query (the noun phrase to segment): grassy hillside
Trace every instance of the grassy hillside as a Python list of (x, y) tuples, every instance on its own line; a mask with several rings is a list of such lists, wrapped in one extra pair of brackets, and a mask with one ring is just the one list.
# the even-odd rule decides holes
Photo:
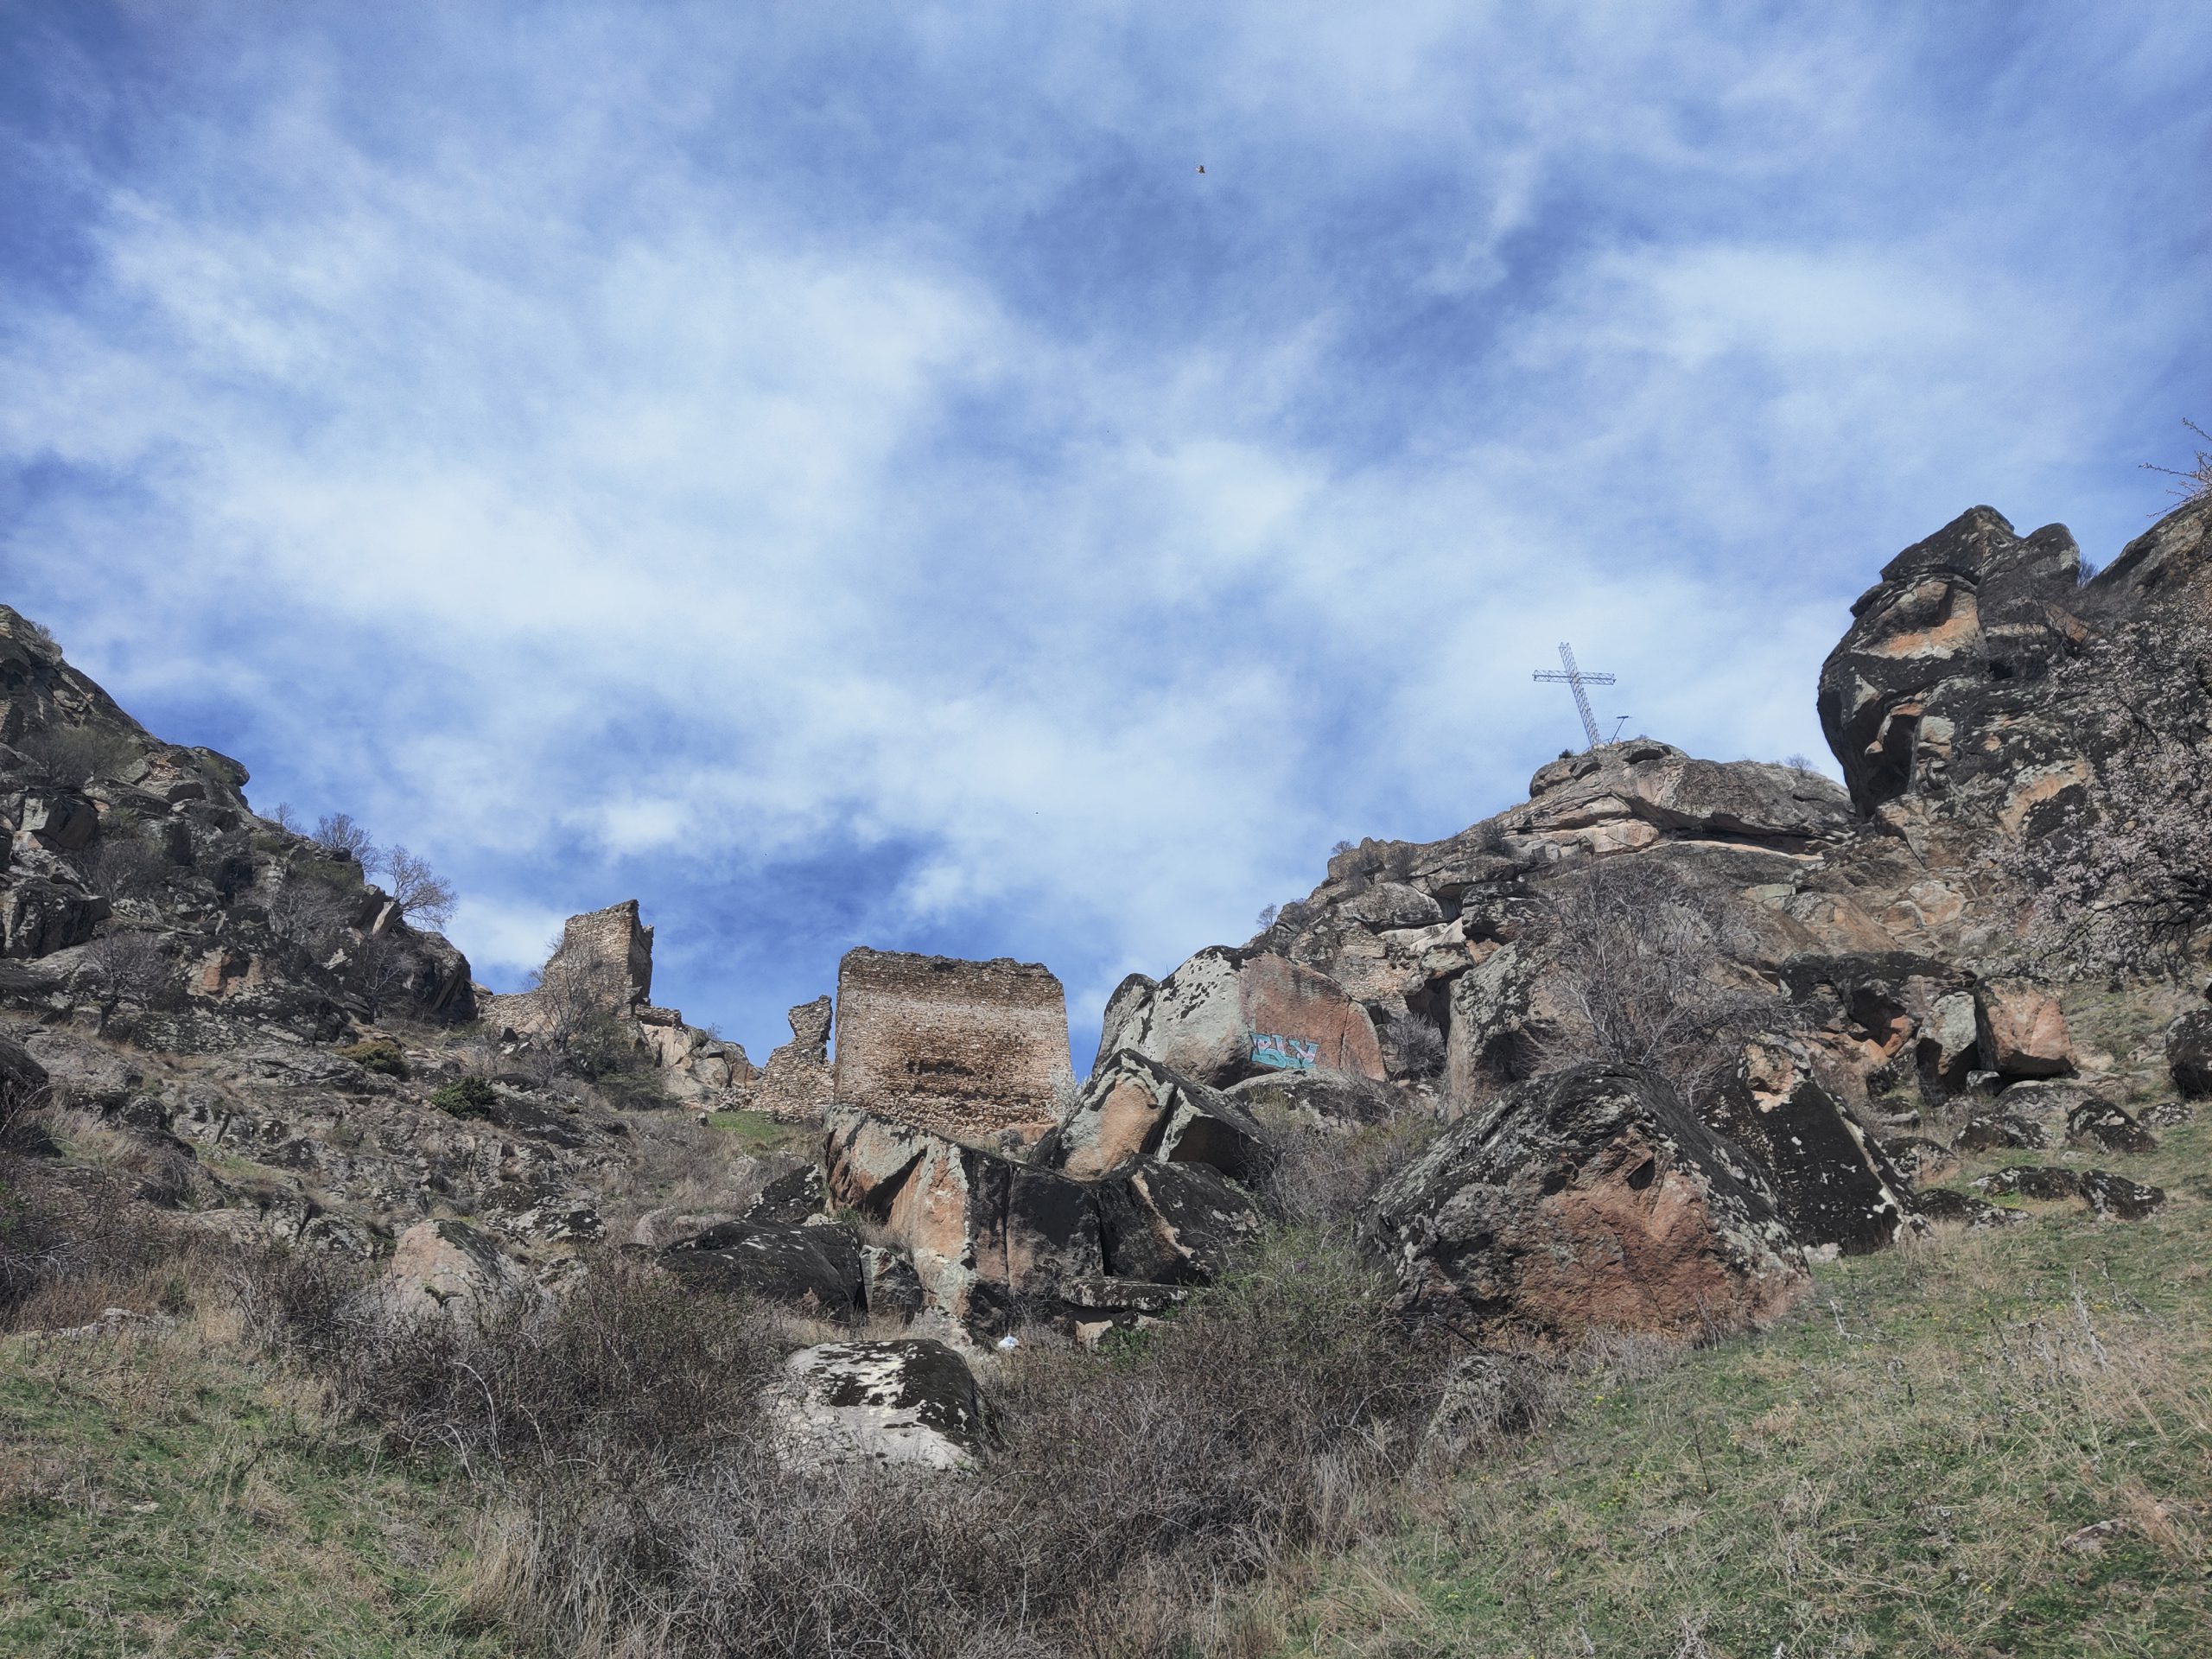
[[(2064, 1153), (2010, 1159), (2113, 1167), (2167, 1189), (2167, 1208), (2145, 1223), (2101, 1222), (2072, 1206), (2033, 1205), (2024, 1224), (1985, 1232), (1944, 1229), (1904, 1249), (1820, 1267), (1813, 1296), (1779, 1329), (1672, 1360), (1630, 1355), (1593, 1365), (1537, 1433), (1503, 1444), (1414, 1502), (1408, 1523), (1342, 1560), (1284, 1576), (1255, 1611), (1251, 1650), (1331, 1656), (1713, 1656), (1714, 1659), (1865, 1656), (2188, 1655), (2212, 1650), (2212, 1125), (2170, 1130), (2158, 1153), (2133, 1159)], [(1961, 1170), (1958, 1183), (2004, 1160), (1981, 1159)]]
[(92, 1338), (10, 1338), (0, 1348), (0, 1651), (14, 1656), (268, 1655), (335, 1656), (492, 1655), (509, 1650), (497, 1637), (459, 1629), (448, 1574), (465, 1562), (474, 1498), (459, 1474), (380, 1457), (374, 1435), (327, 1421), (301, 1382), (245, 1359), (225, 1332), (191, 1322)]

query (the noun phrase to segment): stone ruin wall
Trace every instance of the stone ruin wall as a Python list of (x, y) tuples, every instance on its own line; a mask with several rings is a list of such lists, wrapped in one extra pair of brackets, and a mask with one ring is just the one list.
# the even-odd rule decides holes
[(959, 1141), (987, 1142), (1009, 1132), (1026, 1137), (1039, 1134), (1058, 1122), (1057, 1087), (1070, 1073), (1065, 995), (1057, 977), (1041, 965), (1001, 958), (982, 962), (857, 949), (841, 962), (836, 1008), (839, 1033), (833, 1075), (836, 1102)]
[(832, 1000), (826, 995), (788, 1011), (793, 1040), (772, 1051), (763, 1071), (743, 1084), (741, 1104), (787, 1124), (821, 1126), (832, 1095), (832, 1072), (827, 1054), (833, 1015)]

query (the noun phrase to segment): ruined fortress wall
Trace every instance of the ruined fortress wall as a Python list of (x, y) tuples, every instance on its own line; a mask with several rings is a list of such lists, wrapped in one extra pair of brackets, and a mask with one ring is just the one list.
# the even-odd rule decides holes
[(1001, 958), (982, 962), (860, 949), (849, 952), (840, 963), (834, 1085), (836, 1101), (959, 1140), (981, 1141), (1007, 1130), (1034, 1132), (1058, 1122), (1054, 1087), (1070, 1071), (1064, 987), (1046, 967)]

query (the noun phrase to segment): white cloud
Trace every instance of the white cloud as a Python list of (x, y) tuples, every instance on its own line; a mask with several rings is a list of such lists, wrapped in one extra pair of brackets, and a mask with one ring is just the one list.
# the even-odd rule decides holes
[[(2113, 320), (2126, 238), (2051, 245), (2050, 215), (2089, 212), (2076, 130), (2015, 124), (2012, 155), (1929, 200), (1897, 182), (1902, 163), (1961, 153), (1904, 42), (1830, 19), (1730, 35), (1643, 6), (1525, 13), (1436, 5), (1383, 25), (1331, 9), (1021, 14), (1035, 49), (1010, 52), (1011, 10), (926, 10), (907, 35), (862, 41), (829, 19), (555, 9), (508, 52), (468, 54), (486, 14), (442, 13), (446, 62), (366, 60), (308, 31), (179, 73), (192, 95), (143, 120), (138, 162), (75, 162), (91, 196), (83, 274), (57, 301), (22, 281), (1, 357), (0, 457), (65, 480), (26, 510), (16, 544), (54, 620), (128, 700), (235, 706), (267, 787), (356, 810), (462, 875), (464, 946), (508, 969), (535, 963), (562, 911), (657, 891), (664, 955), (690, 904), (740, 893), (756, 963), (788, 931), (814, 954), (756, 984), (709, 966), (696, 988), (753, 1009), (800, 1001), (856, 927), (973, 942), (1059, 964), (1092, 1004), (1127, 966), (1158, 970), (1308, 884), (1338, 834), (1441, 834), (1503, 804), (1575, 728), (1565, 697), (1528, 679), (1563, 636), (1622, 680), (1600, 712), (1721, 755), (1815, 749), (1811, 673), (1878, 562), (1971, 502), (2082, 475), (2191, 288), (2176, 277)], [(2013, 225), (2019, 156), (2046, 158), (2040, 217)]]

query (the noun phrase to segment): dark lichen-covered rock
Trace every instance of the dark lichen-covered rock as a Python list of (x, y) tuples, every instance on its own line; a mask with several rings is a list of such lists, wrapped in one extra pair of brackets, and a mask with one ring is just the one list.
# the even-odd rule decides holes
[(1808, 1054), (1800, 1045), (1764, 1040), (1750, 1046), (1732, 1078), (1706, 1109), (1707, 1122), (1753, 1156), (1793, 1236), (1802, 1244), (1834, 1247), (1847, 1254), (1866, 1253), (1894, 1243), (1910, 1213), (1904, 1179), (1837, 1097), (1815, 1076)]
[(1395, 1271), (1408, 1311), (1459, 1325), (1502, 1325), (1560, 1340), (1607, 1328), (1693, 1338), (1759, 1326), (1782, 1313), (1807, 1287), (1802, 1259), (1762, 1178), (1654, 1075), (1631, 1068), (1592, 1064), (1521, 1085), (1459, 1122), (1379, 1193), (1366, 1236)]
[(2101, 1218), (2129, 1220), (2144, 1219), (2162, 1206), (2166, 1199), (2163, 1190), (2102, 1170), (2075, 1171), (2058, 1166), (2015, 1166), (1988, 1173), (1969, 1183), (1976, 1191), (1995, 1196), (2016, 1196), (2046, 1204), (2079, 1200)]
[(2005, 1107), (2000, 1101), (1976, 1109), (1955, 1136), (1954, 1150), (1967, 1152), (2013, 1149), (2038, 1150), (2050, 1147), (2054, 1136), (2049, 1126), (2037, 1116)]
[(2093, 1098), (2074, 1108), (2066, 1118), (2066, 1140), (2071, 1145), (2128, 1154), (2144, 1154), (2157, 1150), (2158, 1139), (2120, 1107), (2107, 1101)]
[(807, 1164), (768, 1183), (745, 1211), (743, 1219), (757, 1224), (797, 1226), (829, 1209), (829, 1199), (822, 1170), (817, 1165)]
[(845, 1225), (774, 1226), (741, 1221), (711, 1227), (663, 1252), (661, 1261), (681, 1277), (715, 1287), (741, 1291), (834, 1319), (854, 1319), (865, 1306), (860, 1242), (857, 1232)]
[(1953, 1189), (1938, 1188), (1918, 1193), (1916, 1203), (1918, 1214), (1928, 1222), (1959, 1224), (1971, 1230), (1981, 1230), (2017, 1224), (2029, 1218), (2022, 1212), (1992, 1204), (1985, 1198)]
[(2164, 1038), (2164, 1053), (2173, 1083), (2184, 1096), (2200, 1098), (2212, 1095), (2212, 1009), (2199, 1009), (2183, 1014), (2168, 1026)]

